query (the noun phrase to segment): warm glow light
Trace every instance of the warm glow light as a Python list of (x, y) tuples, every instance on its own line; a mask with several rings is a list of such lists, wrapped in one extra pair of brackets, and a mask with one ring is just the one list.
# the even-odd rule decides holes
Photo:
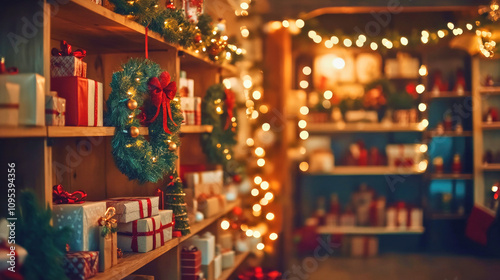
[(260, 203), (260, 205), (264, 206), (268, 205), (269, 201), (267, 199), (263, 198), (262, 198), (259, 203)]
[(299, 137), (303, 140), (304, 140), (308, 139), (309, 135), (310, 134), (306, 131), (301, 131), (299, 135)]
[(423, 119), (419, 124), (419, 127), (423, 129), (424, 129), (429, 125), (429, 121), (427, 119)]
[(255, 149), (255, 154), (259, 157), (263, 157), (265, 154), (265, 152), (263, 148), (259, 147)]
[(437, 34), (439, 38), (443, 38), (446, 34), (445, 33), (443, 30), (439, 30), (437, 33)]
[(326, 40), (325, 43), (325, 47), (330, 48), (332, 48), (334, 44), (333, 43), (331, 40)]
[(423, 153), (427, 152), (428, 148), (429, 147), (425, 144), (421, 144), (423, 145), (420, 145), (419, 149), (421, 153)]
[(429, 33), (427, 30), (423, 30), (421, 33), (422, 37), (429, 37), (430, 34)]
[(257, 238), (261, 237), (261, 233), (258, 231), (254, 231), (253, 233), (253, 237), (256, 238)]
[(240, 4), (240, 8), (244, 10), (247, 10), (249, 8), (249, 4), (245, 2), (243, 2)]
[(305, 80), (301, 80), (299, 84), (301, 88), (306, 89), (309, 85), (308, 81)]
[(499, 188), (498, 185), (493, 185), (491, 189), (493, 193), (494, 191), (496, 193), (497, 192)]
[(343, 43), (345, 47), (350, 47), (352, 46), (352, 42), (349, 38), (345, 38), (347, 39), (344, 39)]
[(426, 104), (422, 103), (421, 102), (418, 106), (419, 111), (422, 112), (426, 111), (427, 107)]
[(400, 40), (401, 44), (404, 46), (408, 45), (408, 41), (409, 42), (407, 38), (405, 37), (401, 37)]
[(262, 105), (259, 107), (259, 111), (264, 114), (268, 113), (269, 109), (267, 105)]
[(454, 29), (455, 25), (451, 22), (450, 21), (447, 25), (447, 26), (450, 30)]
[(306, 106), (302, 106), (299, 110), (302, 115), (307, 115), (309, 112), (309, 108)]
[(429, 42), (429, 38), (427, 37), (421, 37), (421, 39), (422, 43), (427, 44)]
[(262, 125), (262, 129), (265, 131), (269, 131), (271, 127), (269, 123), (265, 123), (263, 124)]
[(256, 247), (258, 250), (263, 250), (265, 247), (266, 246), (262, 243), (258, 243)]
[(257, 184), (261, 184), (263, 180), (262, 177), (258, 176), (255, 176), (254, 179), (254, 183)]
[(377, 43), (373, 42), (371, 43), (370, 44), (370, 48), (374, 51), (378, 49), (378, 47)]
[(332, 36), (330, 39), (331, 42), (332, 40), (332, 43), (336, 45), (337, 44), (340, 42), (339, 38), (335, 36)]
[(311, 67), (307, 66), (306, 66), (304, 67), (303, 67), (302, 71), (304, 75), (309, 75), (313, 72), (312, 71)]
[(225, 220), (224, 219), (221, 223), (221, 227), (224, 231), (225, 230), (229, 229), (230, 225), (229, 221)]
[(418, 71), (420, 76), (426, 76), (427, 74), (427, 69), (425, 65), (420, 65), (422, 66), (418, 69), (420, 70)]
[(269, 187), (269, 183), (267, 181), (263, 181), (260, 185), (261, 189), (263, 190), (267, 190)]
[(473, 29), (473, 25), (469, 23), (467, 25), (466, 23), (466, 27), (468, 30), (472, 30)]
[(392, 49), (393, 47), (393, 43), (390, 41), (388, 41), (385, 46), (386, 46), (387, 49)]
[(328, 90), (323, 93), (325, 94), (323, 94), (325, 99), (331, 99), (333, 96), (333, 92), (329, 90)]
[(308, 32), (308, 36), (312, 39), (318, 34), (313, 30), (311, 30)]
[(257, 119), (259, 115), (260, 114), (256, 111), (253, 111), (251, 115), (252, 119)]
[(254, 196), (258, 196), (259, 194), (259, 190), (255, 188), (251, 190), (251, 195)]
[(290, 24), (288, 20), (283, 20), (282, 22), (282, 26), (286, 28), (287, 28), (291, 25)]
[(358, 40), (363, 43), (366, 42), (367, 39), (365, 35), (361, 34), (358, 36)]
[(267, 192), (264, 197), (264, 198), (268, 200), (272, 200), (274, 196), (271, 192)]
[(253, 230), (249, 229), (246, 231), (246, 236), (250, 237), (253, 236)]
[(301, 162), (299, 165), (299, 169), (304, 172), (306, 172), (308, 170), (309, 166), (309, 164), (308, 163), (304, 161), (305, 162)]
[(422, 94), (425, 90), (425, 86), (422, 84), (420, 84), (416, 86), (416, 89), (417, 93)]
[(339, 70), (343, 69), (345, 67), (345, 63), (344, 59), (338, 57), (334, 59), (332, 63), (333, 67)]
[(303, 129), (307, 126), (307, 122), (305, 120), (301, 120), (298, 122), (298, 126), (302, 129)]
[(331, 107), (331, 102), (329, 100), (325, 100), (322, 102), (322, 106), (326, 109), (332, 108)]
[(314, 35), (313, 41), (316, 43), (321, 43), (322, 39), (322, 37), (318, 35), (316, 35), (315, 37)]
[(305, 22), (301, 19), (297, 19), (295, 23), (298, 28), (303, 28), (305, 26)]
[(251, 88), (253, 84), (251, 80), (244, 80), (243, 83), (244, 87), (247, 89)]
[(262, 95), (261, 92), (258, 91), (254, 91), (252, 94), (253, 99), (258, 100), (260, 99)]
[(277, 234), (273, 232), (273, 234), (272, 232), (269, 236), (269, 239), (274, 241), (275, 240), (278, 238), (278, 234)]
[(253, 101), (249, 99), (247, 100), (246, 101), (246, 105), (245, 103), (246, 107), (253, 107), (254, 105), (254, 101)]
[(418, 165), (419, 170), (421, 171), (425, 171), (427, 168), (428, 164), (427, 160), (422, 160), (424, 161), (421, 161)]
[(257, 212), (261, 211), (262, 207), (260, 204), (254, 204), (252, 208), (253, 211)]
[(269, 212), (266, 216), (266, 219), (270, 221), (274, 219), (275, 217), (275, 215), (274, 214), (270, 212), (270, 214)]
[(359, 40), (356, 41), (356, 46), (358, 47), (362, 47), (363, 46), (363, 42)]
[(240, 226), (241, 230), (246, 232), (248, 230), (248, 226), (245, 224), (243, 224)]
[(265, 160), (262, 158), (261, 158), (257, 160), (257, 164), (259, 167), (263, 167), (265, 164)]

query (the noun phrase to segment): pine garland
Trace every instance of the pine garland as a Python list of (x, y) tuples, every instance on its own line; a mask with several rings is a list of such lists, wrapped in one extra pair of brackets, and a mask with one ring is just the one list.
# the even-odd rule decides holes
[[(152, 116), (156, 110), (150, 103), (148, 84), (151, 77), (159, 77), (162, 71), (159, 65), (149, 60), (132, 59), (123, 66), (123, 70), (113, 74), (111, 85), (112, 91), (107, 102), (107, 119), (111, 125), (117, 127), (112, 142), (112, 153), (118, 169), (132, 180), (137, 179), (142, 183), (147, 182), (157, 182), (175, 168), (175, 162), (178, 157), (172, 146), (180, 146), (179, 131), (183, 119), (178, 99), (176, 97), (170, 104), (173, 119), (177, 126), (169, 119), (167, 123), (171, 134), (167, 134), (163, 128), (163, 117), (161, 112), (154, 122), (149, 125), (149, 142), (141, 134), (134, 139), (131, 135), (132, 128), (140, 126), (141, 122), (138, 116)], [(130, 110), (126, 103), (132, 100), (137, 101), (137, 108)]]
[(172, 209), (175, 219), (175, 230), (181, 232), (183, 236), (189, 234), (190, 232), (189, 220), (187, 215), (186, 204), (184, 200), (185, 193), (183, 191), (183, 187), (182, 183), (178, 177), (167, 186), (165, 197), (166, 195), (166, 200), (165, 204), (167, 209)]

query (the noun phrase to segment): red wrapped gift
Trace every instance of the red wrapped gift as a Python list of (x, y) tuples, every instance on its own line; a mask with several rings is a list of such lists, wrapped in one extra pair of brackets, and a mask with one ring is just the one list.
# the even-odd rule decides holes
[(67, 253), (65, 257), (63, 266), (66, 274), (71, 280), (81, 280), (88, 279), (96, 275), (98, 271), (99, 266), (99, 262), (98, 258), (99, 254), (97, 251), (84, 251), (80, 252), (73, 252)]
[(51, 56), (51, 77), (81, 77), (85, 78), (87, 73), (87, 64), (80, 59), (74, 56)]
[(465, 233), (466, 236), (472, 240), (484, 246), (486, 246), (488, 242), (488, 231), (493, 222), (495, 218), (495, 213), (491, 210), (485, 207), (479, 205), (475, 205), (472, 210), (467, 222)]
[(51, 90), (57, 91), (59, 96), (66, 99), (66, 125), (73, 126), (103, 126), (103, 84), (93, 80), (79, 77), (60, 77), (51, 79)]
[(197, 278), (201, 270), (201, 251), (197, 249), (197, 247), (192, 246), (188, 248), (183, 248), (181, 255), (181, 270), (182, 280), (195, 279), (199, 279)]

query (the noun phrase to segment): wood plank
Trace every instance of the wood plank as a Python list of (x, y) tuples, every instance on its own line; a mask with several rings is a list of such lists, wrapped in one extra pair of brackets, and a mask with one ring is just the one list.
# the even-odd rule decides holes
[[(50, 138), (73, 137), (81, 137), (104, 136), (114, 136), (115, 132), (115, 127), (78, 127), (68, 126), (64, 127), (52, 126), (47, 126), (47, 136)], [(211, 133), (213, 126), (209, 125), (181, 125), (181, 134)], [(140, 135), (148, 135), (149, 132), (147, 127), (139, 127)], [(40, 137), (44, 137), (44, 135)]]
[(213, 126), (211, 125), (182, 125), (181, 128), (181, 134), (190, 134), (207, 133), (211, 133), (213, 129)]
[(203, 63), (212, 67), (213, 68), (220, 69), (223, 73), (225, 77), (237, 76), (238, 72), (237, 67), (231, 64), (225, 62), (223, 63), (215, 62), (209, 59), (206, 55), (198, 53), (194, 51), (186, 49), (180, 47), (179, 50), (182, 65), (185, 66), (189, 65), (192, 66), (198, 64)]
[(452, 91), (447, 91), (445, 92), (441, 92), (437, 93), (429, 92), (429, 95), (428, 95), (430, 99), (451, 98), (464, 98), (469, 97), (472, 95), (470, 91), (468, 91), (461, 93), (456, 92)]
[(385, 166), (337, 166), (329, 172), (307, 172), (303, 174), (316, 176), (318, 175), (331, 176), (335, 175), (339, 176), (346, 175), (378, 175), (382, 176), (387, 175), (393, 175), (397, 174), (406, 175), (415, 175), (422, 174), (426, 171), (420, 171), (415, 169), (409, 168), (401, 168)]
[(459, 133), (455, 131), (445, 131), (442, 133), (440, 133), (435, 130), (425, 131), (425, 135), (429, 137), (472, 137), (473, 132), (471, 131), (464, 131), (460, 133)]
[(223, 270), (221, 276), (217, 279), (220, 280), (226, 280), (230, 279), (231, 276), (242, 263), (243, 263), (245, 259), (249, 256), (250, 252), (245, 252), (235, 256), (235, 259), (234, 266), (230, 268)]
[(367, 133), (390, 132), (422, 132), (425, 128), (418, 124), (411, 124), (405, 125), (393, 124), (371, 123), (309, 123), (305, 129), (312, 134), (344, 133), (366, 132)]
[(483, 122), (481, 126), (483, 130), (495, 130), (500, 129), (500, 122), (485, 123)]
[(421, 234), (425, 231), (423, 227), (421, 228), (408, 228), (402, 229), (398, 228), (376, 227), (361, 227), (357, 226), (351, 227), (345, 227), (341, 226), (337, 227), (327, 226), (317, 227), (317, 234), (335, 234), (352, 235), (356, 235), (360, 234), (365, 235), (376, 235), (399, 234)]
[(483, 95), (500, 95), (500, 87), (498, 86), (484, 86), (479, 88), (479, 93)]
[(21, 138), (42, 137), (46, 137), (47, 133), (46, 128), (42, 126), (32, 127), (22, 127), (24, 126), (16, 127), (0, 126), (0, 138)]
[(482, 166), (482, 170), (485, 171), (500, 171), (500, 163), (492, 163), (490, 164), (483, 164)]
[(430, 178), (436, 180), (472, 180), (474, 179), (474, 175), (472, 174), (444, 174), (434, 173), (430, 175)]

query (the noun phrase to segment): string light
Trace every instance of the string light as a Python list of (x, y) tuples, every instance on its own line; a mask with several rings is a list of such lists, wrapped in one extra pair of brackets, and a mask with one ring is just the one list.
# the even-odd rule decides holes
[(416, 86), (416, 91), (418, 94), (422, 94), (425, 90), (425, 86), (422, 84), (420, 84)]
[(307, 115), (309, 112), (309, 108), (306, 106), (302, 106), (299, 110), (302, 115)]
[(270, 201), (271, 200), (275, 197), (274, 196), (271, 192), (267, 192), (264, 197), (268, 200)]
[(260, 204), (255, 204), (252, 206), (252, 210), (256, 212), (257, 212), (261, 211), (262, 207)]
[(309, 135), (310, 134), (306, 131), (301, 131), (299, 135), (299, 137), (303, 140), (304, 140), (308, 139)]
[(423, 153), (427, 152), (428, 148), (429, 147), (425, 144), (421, 144), (423, 145), (420, 145), (419, 149), (421, 153)]
[(269, 123), (265, 123), (263, 124), (262, 125), (262, 130), (265, 131), (269, 131), (271, 127)]
[(265, 154), (265, 152), (263, 148), (259, 147), (255, 149), (255, 154), (259, 157), (263, 157)]
[(249, 4), (245, 2), (243, 2), (240, 4), (240, 8), (244, 10), (247, 10), (249, 8)]
[(265, 164), (265, 160), (262, 158), (261, 158), (257, 160), (257, 164), (259, 167), (263, 167)]
[(264, 206), (268, 205), (269, 201), (267, 199), (263, 198), (262, 198), (259, 203), (260, 203), (260, 205)]
[(307, 124), (308, 123), (304, 120), (300, 120), (298, 123), (299, 128), (303, 129), (306, 128)]
[(274, 233), (272, 233), (269, 235), (269, 239), (274, 241), (275, 240), (278, 238), (278, 234), (273, 232)]
[(378, 49), (378, 47), (377, 43), (373, 42), (371, 43), (370, 44), (370, 48), (374, 51)]
[(259, 107), (259, 111), (264, 114), (268, 113), (269, 109), (268, 106), (264, 105), (262, 105)]
[(326, 40), (325, 43), (325, 47), (330, 48), (332, 48), (334, 44), (333, 43), (331, 40)]
[(302, 68), (302, 71), (304, 75), (310, 75), (312, 73), (312, 69), (308, 66), (306, 66)]
[(421, 102), (418, 106), (419, 111), (422, 112), (426, 111), (427, 107), (426, 104), (422, 103)]
[(308, 163), (304, 161), (305, 162), (301, 162), (299, 165), (299, 169), (304, 172), (306, 172), (308, 170), (309, 166), (309, 164)]
[(263, 181), (260, 185), (261, 189), (263, 190), (267, 190), (269, 187), (269, 183), (267, 181)]
[(227, 220), (223, 220), (221, 223), (221, 227), (224, 231), (225, 230), (229, 229), (230, 225), (230, 224)]
[(262, 243), (258, 243), (256, 247), (258, 250), (263, 250), (265, 247), (266, 246)]
[(322, 37), (318, 35), (316, 35), (313, 39), (314, 42), (319, 44), (320, 42), (321, 44), (322, 38)]
[(253, 230), (249, 229), (246, 231), (246, 236), (250, 237), (253, 236)]
[(258, 196), (259, 194), (259, 190), (255, 188), (251, 190), (251, 195), (254, 196)]
[(282, 22), (282, 26), (286, 28), (287, 28), (291, 25), (290, 24), (288, 20), (283, 20)]
[(261, 237), (261, 233), (258, 231), (254, 231), (253, 233), (253, 237), (256, 238), (260, 238)]
[(246, 141), (246, 144), (250, 147), (254, 145), (254, 140), (252, 138), (248, 138)]
[(427, 168), (428, 164), (427, 160), (422, 160), (424, 161), (421, 161), (418, 165), (419, 170), (421, 171), (425, 171)]
[(406, 37), (402, 37), (401, 36), (400, 41), (403, 46), (407, 46), (409, 41), (408, 40)]
[(446, 34), (445, 31), (441, 30), (440, 29), (437, 33), (437, 34), (439, 38), (443, 38)]
[(306, 89), (309, 85), (309, 83), (305, 80), (301, 80), (299, 84), (301, 88)]
[(275, 215), (274, 214), (270, 212), (271, 213), (266, 214), (266, 219), (270, 221), (274, 219), (275, 217)]
[(335, 45), (339, 43), (340, 41), (338, 37), (336, 36), (332, 36), (330, 39), (331, 42)]
[(295, 23), (295, 25), (299, 28), (303, 28), (305, 26), (305, 22), (301, 19), (297, 19)]
[(426, 76), (427, 74), (427, 69), (425, 65), (420, 65), (422, 66), (418, 69), (420, 70), (418, 71), (420, 76)]
[(256, 90), (256, 92), (255, 90), (252, 94), (253, 99), (258, 100), (260, 99), (262, 95), (261, 92), (260, 92)]
[(323, 95), (325, 99), (331, 99), (333, 96), (333, 92), (329, 90), (325, 91)]
[(258, 176), (255, 176), (254, 179), (254, 183), (257, 184), (261, 184), (263, 181), (262, 177)]
[(347, 39), (344, 39), (343, 43), (345, 47), (351, 47), (352, 45), (352, 41), (350, 39), (346, 38)]
[(312, 39), (317, 35), (315, 31), (314, 30), (310, 30), (308, 33), (308, 36)]

